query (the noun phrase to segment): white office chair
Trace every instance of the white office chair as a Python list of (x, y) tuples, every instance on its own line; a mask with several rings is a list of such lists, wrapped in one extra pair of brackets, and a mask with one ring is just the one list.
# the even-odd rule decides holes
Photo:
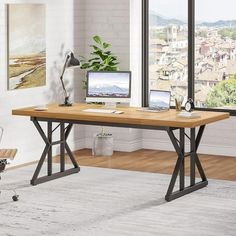
[[(10, 159), (14, 159), (15, 156), (17, 152), (17, 149), (0, 149), (0, 181), (1, 179), (1, 173), (4, 172), (5, 168), (8, 163), (7, 160)], [(18, 196), (15, 190), (11, 190), (15, 193), (14, 194), (12, 197), (13, 201), (18, 201), (19, 197), (19, 194)], [(3, 129), (4, 128), (0, 127), (0, 143), (3, 135)], [(0, 192), (1, 194), (1, 190)]]

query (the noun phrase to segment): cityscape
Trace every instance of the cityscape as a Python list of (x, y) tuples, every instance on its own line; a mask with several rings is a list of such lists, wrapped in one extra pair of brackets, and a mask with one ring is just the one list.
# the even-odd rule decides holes
[[(195, 27), (195, 103), (197, 107), (236, 109), (236, 103), (236, 20), (221, 20), (214, 22), (208, 22), (198, 23)], [(180, 96), (187, 97), (188, 66), (188, 30), (186, 22), (176, 19), (169, 19), (152, 12), (150, 12), (150, 19), (149, 71), (150, 85), (150, 89), (157, 89), (170, 90), (172, 93), (172, 104), (175, 98)]]

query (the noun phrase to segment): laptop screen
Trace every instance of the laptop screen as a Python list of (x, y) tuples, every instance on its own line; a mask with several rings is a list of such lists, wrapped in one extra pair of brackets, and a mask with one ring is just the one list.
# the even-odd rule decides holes
[(149, 107), (152, 108), (160, 108), (169, 109), (170, 107), (170, 99), (171, 95), (170, 91), (153, 90), (150, 90), (149, 101)]

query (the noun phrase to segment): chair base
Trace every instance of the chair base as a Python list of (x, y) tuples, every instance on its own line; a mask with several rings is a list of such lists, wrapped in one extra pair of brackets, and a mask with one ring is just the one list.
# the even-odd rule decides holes
[(5, 159), (0, 159), (0, 173), (4, 171), (7, 164), (7, 160)]
[[(7, 159), (0, 159), (0, 181), (1, 179), (1, 173), (4, 172), (5, 168), (7, 164)], [(18, 201), (19, 200), (19, 196), (16, 192), (15, 190), (10, 190), (8, 191), (13, 191), (14, 193), (13, 197), (12, 195), (12, 200), (14, 201)], [(1, 195), (1, 190), (0, 193)]]

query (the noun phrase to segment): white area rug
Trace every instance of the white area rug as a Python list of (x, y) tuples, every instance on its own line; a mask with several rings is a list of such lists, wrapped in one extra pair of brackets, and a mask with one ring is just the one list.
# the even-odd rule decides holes
[(128, 235), (139, 236), (157, 235), (190, 236), (196, 235), (203, 236), (211, 236), (236, 235), (236, 182), (210, 180), (208, 187), (168, 203), (163, 200), (171, 176), (166, 175), (88, 167), (82, 167), (80, 173), (36, 186), (28, 185), (36, 166), (31, 166), (4, 173), (3, 178), (0, 182), (0, 189), (17, 188), (21, 198), (17, 203), (11, 200), (12, 193), (3, 191), (0, 200), (0, 236), (33, 236), (44, 235), (51, 236), (55, 235), (70, 236), (111, 236), (115, 235), (124, 236)]

